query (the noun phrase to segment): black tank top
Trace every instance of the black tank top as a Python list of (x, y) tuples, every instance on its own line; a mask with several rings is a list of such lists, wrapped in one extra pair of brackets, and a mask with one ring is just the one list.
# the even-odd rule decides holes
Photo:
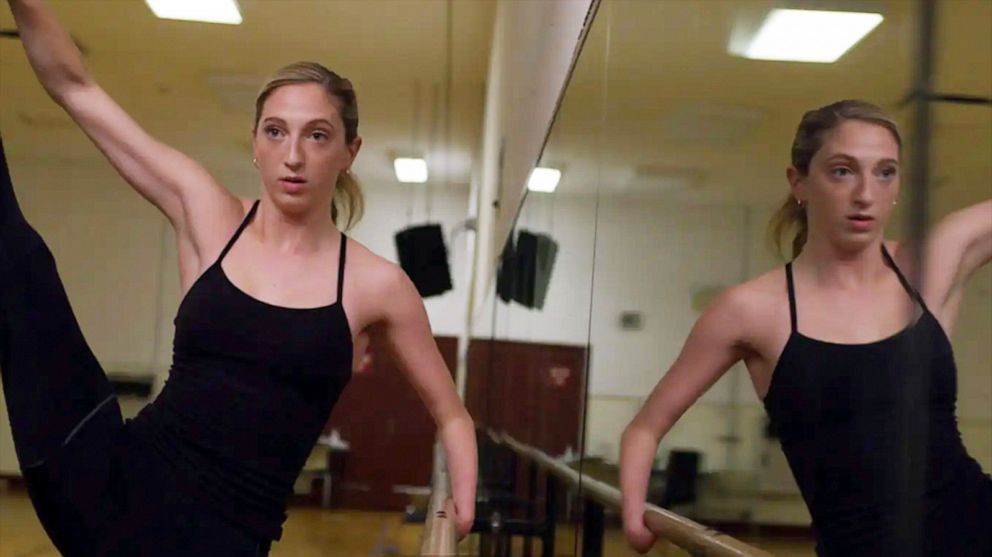
[(197, 279), (181, 303), (175, 319), (174, 362), (162, 393), (133, 420), (131, 426), (158, 454), (192, 496), (252, 532), (270, 539), (279, 539), (293, 485), (341, 393), (352, 375), (352, 338), (342, 301), (347, 238), (342, 232), (338, 271), (337, 301), (329, 306), (299, 309), (271, 305), (244, 293), (228, 279), (220, 263), (256, 213), (257, 200), (216, 261)]
[[(812, 516), (818, 554), (834, 556), (942, 554), (939, 541), (918, 538), (957, 528), (950, 512), (958, 495), (972, 488), (992, 491), (978, 464), (968, 456), (960, 436), (955, 415), (956, 397), (956, 369), (950, 341), (917, 292), (912, 288), (883, 246), (883, 256), (923, 314), (898, 334), (866, 344), (837, 344), (808, 337), (797, 331), (797, 308), (791, 262), (786, 267), (792, 331), (778, 362), (764, 402), (773, 432), (779, 437), (790, 467)], [(936, 544), (933, 553), (925, 549), (924, 541)], [(985, 509), (985, 524), (992, 509)]]

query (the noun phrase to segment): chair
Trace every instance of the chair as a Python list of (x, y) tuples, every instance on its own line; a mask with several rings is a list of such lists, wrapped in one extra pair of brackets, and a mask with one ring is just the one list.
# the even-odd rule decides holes
[(701, 456), (698, 451), (688, 451), (672, 450), (669, 455), (666, 470), (665, 488), (659, 503), (661, 507), (668, 509), (672, 506), (696, 502), (697, 497), (697, 486)]

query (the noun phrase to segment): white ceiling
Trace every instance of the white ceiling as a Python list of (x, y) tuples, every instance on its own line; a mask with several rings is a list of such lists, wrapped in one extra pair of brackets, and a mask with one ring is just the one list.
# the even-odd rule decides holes
[[(156, 19), (142, 0), (49, 0), (62, 22), (87, 49), (86, 63), (101, 85), (151, 133), (198, 159), (220, 175), (236, 175), (250, 164), (249, 142), (254, 95), (267, 75), (288, 62), (316, 60), (352, 80), (357, 89), (364, 146), (354, 169), (368, 186), (397, 186), (390, 163), (393, 153), (413, 151), (428, 155), (434, 183), (465, 187), (481, 135), (483, 96), (496, 2), (483, 0), (453, 1), (450, 149), (444, 148), (444, 98), (447, 57), (445, 0), (239, 0), (245, 22), (237, 27)], [(99, 155), (36, 83), (17, 40), (0, 39), (0, 120), (10, 158), (87, 161), (98, 160)], [(13, 20), (5, 1), (0, 8), (0, 28), (13, 28)], [(227, 184), (237, 191), (254, 191), (258, 184)], [(225, 83), (220, 98), (210, 83)]]
[[(880, 1), (886, 20), (835, 64), (810, 64), (745, 60), (726, 54), (726, 43), (736, 20), (782, 3), (762, 0), (603, 0), (553, 129), (542, 164), (564, 167), (562, 194), (599, 191), (611, 195), (654, 196), (705, 202), (767, 202), (785, 195), (784, 172), (794, 131), (804, 111), (845, 98), (860, 98), (880, 104), (903, 123), (904, 141), (909, 141), (909, 110), (897, 106), (911, 88), (916, 57), (915, 0)], [(940, 189), (955, 190), (951, 204), (992, 197), (992, 107), (934, 105), (934, 167)], [(992, 96), (992, 2), (985, 0), (939, 0), (938, 7), (936, 86), (942, 92)], [(689, 175), (693, 184), (685, 191), (672, 190), (672, 184)]]

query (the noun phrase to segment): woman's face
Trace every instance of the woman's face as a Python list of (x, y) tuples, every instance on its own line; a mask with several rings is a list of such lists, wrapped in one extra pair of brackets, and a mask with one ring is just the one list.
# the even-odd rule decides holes
[(788, 174), (793, 194), (806, 208), (810, 239), (825, 238), (832, 244), (846, 251), (855, 251), (863, 249), (882, 236), (884, 227), (890, 218), (900, 187), (899, 145), (891, 132), (883, 126), (858, 120), (847, 120), (824, 135), (822, 147), (814, 155), (810, 164), (808, 174), (804, 176), (794, 167), (789, 169)]
[(360, 138), (356, 138), (350, 145), (346, 142), (344, 125), (337, 104), (321, 85), (314, 83), (286, 85), (274, 90), (265, 102), (253, 138), (254, 155), (267, 193), (279, 206), (292, 212), (304, 211), (315, 206), (330, 205), (339, 173), (349, 170), (361, 144)]

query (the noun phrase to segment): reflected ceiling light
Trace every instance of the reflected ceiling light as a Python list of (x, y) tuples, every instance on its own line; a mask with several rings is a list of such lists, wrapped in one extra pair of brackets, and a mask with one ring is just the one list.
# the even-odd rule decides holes
[(406, 183), (425, 183), (428, 179), (428, 170), (426, 161), (422, 158), (411, 158), (402, 157), (394, 159), (394, 171), (399, 182)]
[(528, 180), (527, 188), (531, 191), (546, 193), (550, 193), (554, 192), (561, 178), (561, 171), (554, 168), (540, 167), (536, 167), (532, 172)]
[(192, 21), (227, 24), (242, 24), (242, 17), (236, 0), (144, 0), (157, 17), (165, 19)]
[(759, 30), (748, 40), (732, 40), (728, 48), (731, 53), (751, 59), (764, 60), (831, 63), (837, 60), (882, 22), (884, 18), (880, 13), (792, 9), (774, 9), (767, 15)]

